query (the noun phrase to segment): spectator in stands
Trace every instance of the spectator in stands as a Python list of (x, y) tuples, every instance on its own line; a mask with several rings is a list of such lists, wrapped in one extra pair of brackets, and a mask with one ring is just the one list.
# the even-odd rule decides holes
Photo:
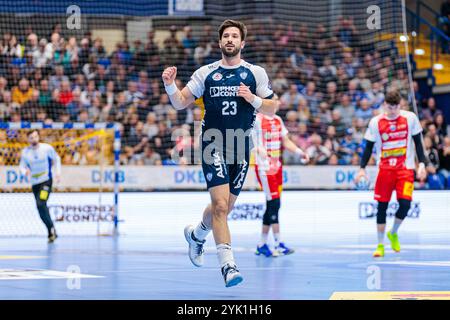
[(78, 89), (76, 89), (72, 91), (72, 99), (66, 106), (66, 112), (69, 114), (71, 121), (76, 121), (78, 115), (83, 108), (80, 97), (82, 92)]
[(339, 111), (343, 124), (347, 127), (351, 127), (351, 121), (355, 114), (356, 108), (348, 94), (343, 94), (341, 97), (340, 104), (333, 110), (335, 110)]
[(336, 136), (336, 128), (333, 126), (328, 126), (327, 128), (326, 135), (324, 141), (324, 146), (328, 149), (334, 154), (336, 155), (339, 150), (340, 146), (339, 142)]
[(316, 116), (318, 114), (319, 110), (319, 103), (322, 97), (322, 95), (316, 91), (316, 86), (315, 82), (311, 81), (309, 81), (304, 89), (303, 89), (301, 93), (308, 103), (307, 104), (310, 110), (310, 112), (312, 116)]
[(194, 51), (197, 46), (197, 40), (193, 37), (192, 32), (192, 27), (188, 25), (187, 25), (183, 28), (184, 34), (184, 35), (181, 42), (184, 48), (187, 49), (189, 54), (192, 55)]
[(125, 91), (125, 96), (127, 104), (128, 103), (136, 102), (135, 101), (144, 99), (144, 96), (142, 92), (138, 91), (138, 86), (137, 82), (133, 81), (129, 81), (128, 84), (128, 90)]
[(67, 81), (65, 82), (69, 81), (69, 78), (65, 75), (64, 74), (64, 69), (62, 65), (58, 65), (54, 67), (55, 73), (55, 74), (51, 76), (50, 77), (49, 85), (51, 90), (59, 89), (62, 82)]
[(355, 115), (354, 116), (363, 120), (365, 125), (367, 125), (369, 121), (373, 116), (373, 112), (370, 106), (370, 103), (368, 99), (364, 98), (360, 101), (360, 107), (355, 111)]
[(1, 109), (5, 120), (7, 121), (11, 121), (11, 117), (13, 113), (18, 113), (20, 109), (21, 105), (17, 103), (12, 101), (12, 99), (11, 92), (7, 91), (6, 90), (3, 94), (2, 100), (3, 100), (0, 104), (0, 111)]
[(436, 190), (444, 189), (444, 185), (445, 181), (441, 180), (437, 172), (440, 166), (439, 160), (439, 154), (437, 148), (433, 144), (433, 140), (428, 136), (424, 136), (424, 145), (425, 153), (429, 159), (429, 163), (427, 167), (428, 177), (427, 176), (428, 188)]
[(39, 92), (40, 90), (39, 100), (39, 104), (40, 108), (42, 108), (46, 110), (50, 107), (51, 104), (52, 94), (49, 88), (49, 85), (48, 80), (44, 79), (40, 81)]
[(148, 143), (145, 145), (144, 152), (142, 159), (142, 165), (162, 165), (161, 156), (153, 150), (151, 146)]
[(398, 69), (396, 72), (396, 76), (391, 83), (392, 88), (396, 88), (400, 93), (402, 97), (408, 97), (409, 91), (410, 90), (409, 86), (409, 82), (406, 74), (404, 69)]
[(107, 73), (105, 66), (101, 64), (97, 64), (95, 74), (93, 78), (98, 89), (102, 94), (106, 91), (106, 87), (107, 83), (110, 79)]
[(343, 122), (342, 117), (340, 110), (336, 109), (332, 111), (332, 118), (331, 125), (335, 127), (336, 129), (336, 136), (339, 138), (343, 137), (345, 135), (345, 131), (347, 127), (345, 123)]
[(8, 90), (8, 83), (5, 77), (0, 76), (0, 102), (4, 92)]
[(172, 25), (169, 30), (170, 32), (170, 36), (164, 40), (163, 44), (163, 48), (161, 52), (162, 65), (167, 66), (180, 65), (184, 53), (184, 49), (182, 43), (177, 39), (176, 35), (177, 31), (177, 27), (174, 25)]
[(331, 123), (331, 112), (328, 103), (323, 101), (319, 104), (319, 108), (317, 114), (314, 116), (321, 118), (321, 122), (325, 124), (327, 124)]
[(280, 69), (280, 63), (275, 59), (275, 55), (272, 51), (268, 51), (266, 55), (266, 57), (265, 62), (261, 65), (266, 71), (269, 78), (269, 79), (273, 79), (277, 73)]
[(331, 151), (326, 147), (322, 144), (322, 140), (321, 136), (315, 133), (314, 132), (311, 136), (311, 141), (312, 145), (306, 149), (306, 151), (310, 158), (310, 163), (312, 164), (319, 165), (323, 165), (327, 164), (329, 159), (331, 155)]
[(356, 72), (359, 67), (359, 62), (353, 56), (352, 52), (350, 48), (346, 48), (343, 53), (342, 58), (342, 60), (340, 64), (344, 69), (346, 73), (346, 74), (349, 78), (353, 78), (356, 76)]
[(358, 39), (358, 33), (356, 28), (353, 22), (353, 19), (349, 17), (348, 18), (342, 17), (340, 17), (337, 25), (334, 30), (334, 34), (339, 40), (341, 42), (346, 46), (349, 47), (357, 47)]
[(167, 127), (171, 130), (172, 130), (180, 126), (181, 124), (178, 118), (178, 114), (176, 110), (172, 108), (167, 111), (166, 119)]
[(157, 117), (155, 113), (153, 112), (149, 112), (147, 115), (143, 130), (144, 132), (148, 137), (150, 139), (155, 136), (158, 132)]
[(385, 92), (390, 84), (389, 76), (388, 73), (388, 69), (387, 69), (383, 67), (383, 68), (378, 69), (378, 77), (377, 82), (379, 82), (384, 92)]
[(384, 101), (384, 94), (382, 90), (381, 84), (378, 82), (373, 82), (372, 85), (372, 89), (368, 91), (365, 92), (365, 97), (368, 99), (372, 109), (376, 110), (380, 108), (380, 107)]
[[(32, 53), (34, 66), (37, 68), (42, 68), (46, 67), (49, 61), (51, 61), (52, 57), (46, 49), (47, 44), (48, 44), (47, 40), (43, 38), (39, 42), (39, 46), (40, 47), (31, 49), (27, 52)], [(30, 35), (31, 39), (33, 39), (32, 41), (34, 44), (34, 36)]]
[(341, 140), (338, 151), (339, 163), (339, 164), (344, 165), (350, 165), (354, 154), (357, 152), (358, 144), (354, 141), (353, 136), (354, 130), (351, 128), (347, 128), (345, 132), (345, 137)]
[(337, 91), (337, 84), (334, 82), (328, 82), (326, 88), (326, 92), (324, 96), (324, 100), (329, 106), (332, 110), (338, 103), (339, 101), (339, 95)]
[(420, 116), (421, 119), (426, 119), (427, 123), (433, 123), (435, 115), (443, 112), (438, 109), (437, 108), (436, 103), (434, 98), (433, 97), (429, 97), (427, 101), (427, 108), (425, 108), (422, 110), (422, 114)]
[(356, 87), (359, 88), (360, 91), (365, 92), (369, 90), (370, 90), (372, 85), (371, 80), (368, 79), (367, 76), (366, 70), (362, 67), (360, 67), (357, 72), (357, 76), (352, 80), (356, 82)]
[(120, 92), (126, 90), (128, 85), (128, 80), (127, 73), (126, 69), (124, 65), (119, 65), (118, 68), (116, 77), (114, 78), (116, 90)]
[(174, 146), (174, 142), (171, 138), (171, 134), (167, 127), (166, 122), (162, 121), (158, 123), (158, 133), (150, 141), (151, 146), (155, 151), (161, 155), (161, 159), (163, 164), (169, 164), (172, 155), (172, 151)]
[(280, 70), (281, 71), (278, 71), (275, 77), (272, 81), (272, 88), (274, 92), (275, 93), (279, 96), (282, 96), (284, 93), (289, 87), (289, 83), (286, 77), (286, 76), (285, 72)]
[(84, 108), (89, 108), (92, 104), (92, 102), (95, 97), (100, 96), (100, 92), (96, 89), (95, 82), (94, 80), (89, 80), (86, 89), (82, 91), (80, 99), (82, 104)]
[(137, 90), (142, 93), (142, 94), (144, 98), (149, 98), (147, 97), (151, 96), (151, 89), (150, 82), (148, 77), (148, 73), (146, 71), (142, 70), (143, 71), (139, 71), (138, 75), (137, 86)]
[(322, 66), (320, 67), (318, 71), (321, 78), (322, 83), (327, 83), (333, 81), (337, 81), (337, 70), (336, 66), (332, 64), (332, 58), (328, 56), (324, 58)]
[[(289, 91), (286, 92), (281, 96), (280, 101), (280, 111), (283, 110), (291, 110), (295, 109), (295, 106), (297, 106), (302, 98), (302, 96), (299, 92), (297, 88), (297, 85), (292, 83), (289, 87)], [(288, 113), (286, 111), (284, 114)]]
[(436, 113), (434, 117), (434, 123), (436, 127), (437, 133), (441, 138), (442, 140), (448, 133), (448, 127), (446, 124), (443, 113), (439, 112), (440, 113)]
[(67, 106), (73, 99), (73, 93), (70, 87), (70, 82), (67, 80), (63, 80), (60, 85), (59, 98), (58, 102), (64, 106)]
[(439, 175), (440, 175), (444, 178), (445, 184), (447, 189), (450, 189), (450, 137), (447, 135), (444, 139), (443, 146), (438, 150), (439, 152), (439, 164), (440, 162), (439, 171)]
[(169, 110), (173, 109), (167, 94), (165, 93), (160, 96), (160, 99), (159, 104), (155, 105), (152, 109), (155, 114), (156, 114), (157, 118), (158, 121), (162, 121), (166, 118), (165, 117)]
[(333, 165), (337, 165), (339, 164), (339, 160), (337, 154), (332, 152), (330, 156), (327, 164), (333, 166)]
[(430, 138), (432, 142), (432, 146), (437, 149), (441, 146), (442, 142), (442, 138), (438, 134), (436, 126), (432, 123), (430, 123), (427, 127), (427, 131), (425, 135), (426, 136)]
[[(304, 98), (302, 96), (299, 100), (297, 107), (297, 117), (299, 121), (307, 123), (310, 121), (311, 117), (310, 109), (308, 105), (308, 101)], [(288, 113), (290, 112), (289, 110)]]
[(298, 129), (296, 130), (296, 134), (291, 135), (291, 139), (293, 140), (295, 144), (303, 150), (306, 150), (310, 145), (310, 136), (308, 133), (308, 128), (306, 123), (302, 122), (301, 121), (298, 125)]
[(12, 93), (12, 101), (17, 103), (20, 105), (24, 104), (26, 102), (31, 98), (33, 93), (33, 89), (29, 86), (29, 82), (27, 78), (22, 78), (20, 81), (18, 86), (13, 88)]

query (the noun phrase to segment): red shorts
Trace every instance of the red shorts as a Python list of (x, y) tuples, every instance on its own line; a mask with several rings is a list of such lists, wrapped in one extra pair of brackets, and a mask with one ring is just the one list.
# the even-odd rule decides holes
[(283, 179), (282, 172), (282, 167), (280, 167), (276, 173), (271, 173), (274, 171), (265, 171), (259, 170), (258, 166), (255, 166), (256, 174), (259, 183), (265, 193), (267, 200), (271, 200), (275, 199), (280, 198), (282, 190), (282, 183)]
[(392, 193), (394, 190), (396, 191), (397, 199), (401, 199), (412, 200), (412, 195), (414, 187), (414, 170), (410, 169), (399, 169), (395, 170), (391, 169), (380, 169), (377, 178), (375, 186), (375, 192), (374, 199), (381, 202), (390, 202)]

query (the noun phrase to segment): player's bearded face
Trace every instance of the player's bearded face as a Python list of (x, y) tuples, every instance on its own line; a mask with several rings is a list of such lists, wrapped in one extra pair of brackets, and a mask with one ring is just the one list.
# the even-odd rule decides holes
[(241, 50), (243, 43), (241, 39), (240, 33), (238, 28), (231, 27), (224, 30), (220, 43), (221, 50), (224, 56), (229, 57), (233, 57), (239, 54)]
[(32, 146), (36, 146), (39, 142), (39, 136), (36, 132), (32, 134), (28, 137), (29, 142)]

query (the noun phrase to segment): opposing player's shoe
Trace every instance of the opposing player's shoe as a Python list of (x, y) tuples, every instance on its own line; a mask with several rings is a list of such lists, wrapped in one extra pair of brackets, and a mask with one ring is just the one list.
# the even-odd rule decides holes
[(384, 247), (384, 245), (383, 244), (379, 244), (377, 247), (377, 248), (373, 254), (373, 257), (384, 257), (385, 252)]
[(280, 256), (287, 255), (291, 254), (295, 252), (293, 249), (289, 248), (282, 242), (280, 242), (278, 246), (275, 247), (275, 251), (278, 253), (274, 254), (274, 256)]
[(388, 233), (387, 231), (387, 236), (391, 243), (391, 248), (396, 252), (400, 252), (400, 243), (398, 238), (398, 234), (396, 233), (392, 233), (389, 231)]
[(224, 278), (226, 288), (227, 287), (231, 287), (236, 285), (243, 281), (243, 278), (236, 266), (237, 265), (231, 264), (227, 264), (222, 267), (221, 271)]
[(55, 241), (58, 236), (57, 237), (56, 230), (53, 228), (52, 227), (50, 234), (48, 236), (48, 243), (53, 243)]
[(202, 266), (204, 262), (203, 255), (204, 251), (203, 246), (206, 240), (201, 241), (201, 240), (195, 238), (194, 233), (193, 235), (194, 227), (195, 226), (189, 225), (185, 227), (184, 232), (185, 238), (189, 245), (189, 247), (188, 254), (191, 261), (194, 266), (198, 267)]
[(257, 246), (255, 254), (258, 255), (263, 255), (267, 257), (269, 257), (273, 256), (273, 252), (272, 251), (267, 244), (265, 244), (261, 246)]

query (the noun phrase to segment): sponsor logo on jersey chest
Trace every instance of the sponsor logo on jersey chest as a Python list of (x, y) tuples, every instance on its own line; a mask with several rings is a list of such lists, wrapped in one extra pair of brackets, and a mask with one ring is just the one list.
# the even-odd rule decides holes
[(221, 73), (217, 72), (212, 76), (212, 79), (216, 81), (220, 81), (223, 77)]

